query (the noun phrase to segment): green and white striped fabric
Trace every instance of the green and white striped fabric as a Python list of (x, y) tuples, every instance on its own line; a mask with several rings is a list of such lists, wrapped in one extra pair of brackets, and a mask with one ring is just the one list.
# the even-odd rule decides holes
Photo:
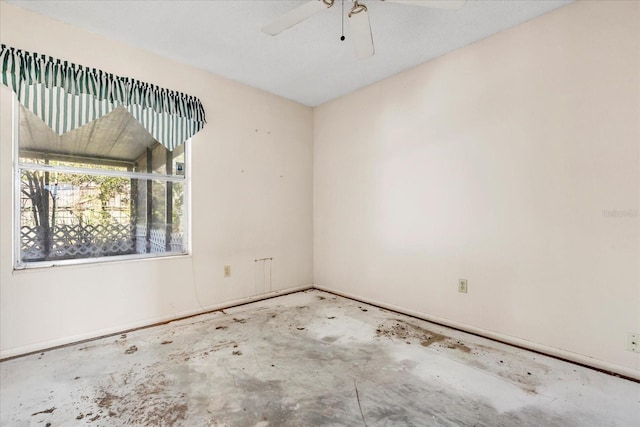
[(84, 125), (107, 114), (120, 105), (124, 106), (149, 132), (160, 143), (171, 151), (199, 131), (206, 123), (204, 110), (200, 101), (195, 97), (187, 95), (128, 78), (116, 76), (94, 68), (85, 67), (42, 55), (31, 53), (2, 44), (0, 51), (0, 80), (17, 94), (18, 100), (60, 135)]

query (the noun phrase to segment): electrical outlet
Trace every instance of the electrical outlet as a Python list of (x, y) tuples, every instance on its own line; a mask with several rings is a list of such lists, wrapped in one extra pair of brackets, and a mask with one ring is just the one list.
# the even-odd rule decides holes
[(640, 334), (636, 333), (629, 332), (627, 335), (627, 350), (629, 351), (636, 352), (640, 352)]
[(458, 286), (458, 292), (463, 293), (467, 293), (468, 291), (468, 284), (466, 279), (459, 279)]
[(231, 269), (230, 265), (225, 265), (224, 268), (224, 277), (231, 277)]

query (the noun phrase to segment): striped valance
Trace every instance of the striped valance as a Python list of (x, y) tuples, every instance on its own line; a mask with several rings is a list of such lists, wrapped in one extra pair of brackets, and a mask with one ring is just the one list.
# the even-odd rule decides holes
[(201, 129), (206, 122), (202, 104), (197, 98), (125, 77), (121, 77), (99, 70), (74, 64), (46, 56), (20, 50), (2, 44), (0, 52), (1, 83), (12, 89), (17, 95), (19, 101), (60, 135), (97, 119), (121, 105), (127, 109), (149, 132), (158, 141), (171, 150), (178, 146)]

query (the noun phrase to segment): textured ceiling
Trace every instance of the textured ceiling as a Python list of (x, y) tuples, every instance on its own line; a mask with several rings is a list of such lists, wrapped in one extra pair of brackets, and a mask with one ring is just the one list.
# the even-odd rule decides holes
[[(274, 37), (261, 33), (261, 27), (307, 1), (250, 0), (172, 1), (55, 0), (37, 1), (23, 1), (9, 0), (13, 4), (197, 67), (310, 106), (318, 105), (521, 23), (571, 2), (571, 0), (471, 0), (460, 10), (444, 10), (381, 2), (377, 0), (360, 0), (368, 6), (376, 53), (371, 59), (359, 60), (355, 59), (347, 22), (345, 22), (345, 42), (340, 41), (342, 3), (338, 0), (333, 7)], [(345, 11), (350, 8), (351, 0), (344, 0)]]

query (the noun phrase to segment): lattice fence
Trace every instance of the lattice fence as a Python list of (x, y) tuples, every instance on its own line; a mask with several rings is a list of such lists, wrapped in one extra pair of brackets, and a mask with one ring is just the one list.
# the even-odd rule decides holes
[(52, 228), (49, 233), (50, 245), (49, 255), (45, 250), (45, 230), (41, 227), (34, 227), (22, 226), (21, 231), (21, 255), (23, 261), (84, 258), (102, 256), (122, 255), (134, 253), (135, 246), (134, 242), (133, 227), (129, 225), (112, 224), (108, 225), (62, 225)]
[(185, 251), (184, 244), (183, 233), (172, 233), (171, 235), (170, 248), (171, 252), (177, 252), (181, 253)]
[[(34, 227), (22, 226), (21, 231), (21, 260), (26, 261), (85, 258), (103, 256), (123, 255), (135, 253), (147, 253), (146, 226), (135, 226), (115, 224), (97, 226), (89, 225), (62, 225), (54, 227), (49, 235), (50, 241), (50, 248), (48, 256), (45, 250), (45, 233), (43, 227)], [(162, 229), (152, 229), (150, 233), (150, 253), (166, 253), (166, 231)], [(183, 233), (172, 233), (169, 248), (171, 252), (183, 253)]]
[(140, 254), (144, 254), (147, 250), (146, 229), (146, 225), (142, 224), (143, 225), (136, 225), (136, 253)]
[(166, 252), (166, 231), (163, 229), (150, 229), (150, 253), (159, 253)]
[(21, 229), (21, 258), (23, 261), (27, 261), (43, 259), (45, 255), (44, 232), (43, 227), (31, 227), (23, 226)]
[[(150, 232), (150, 253), (159, 253), (166, 252), (166, 231), (163, 229), (151, 229)], [(171, 233), (170, 250), (172, 252), (183, 252), (183, 233)]]
[[(150, 253), (162, 253), (167, 252), (166, 247), (166, 233), (165, 229), (151, 229), (149, 241), (150, 249)], [(136, 225), (136, 253), (146, 253), (147, 249), (146, 230), (146, 225)], [(183, 253), (183, 233), (179, 233), (171, 233), (170, 250), (172, 252)]]

